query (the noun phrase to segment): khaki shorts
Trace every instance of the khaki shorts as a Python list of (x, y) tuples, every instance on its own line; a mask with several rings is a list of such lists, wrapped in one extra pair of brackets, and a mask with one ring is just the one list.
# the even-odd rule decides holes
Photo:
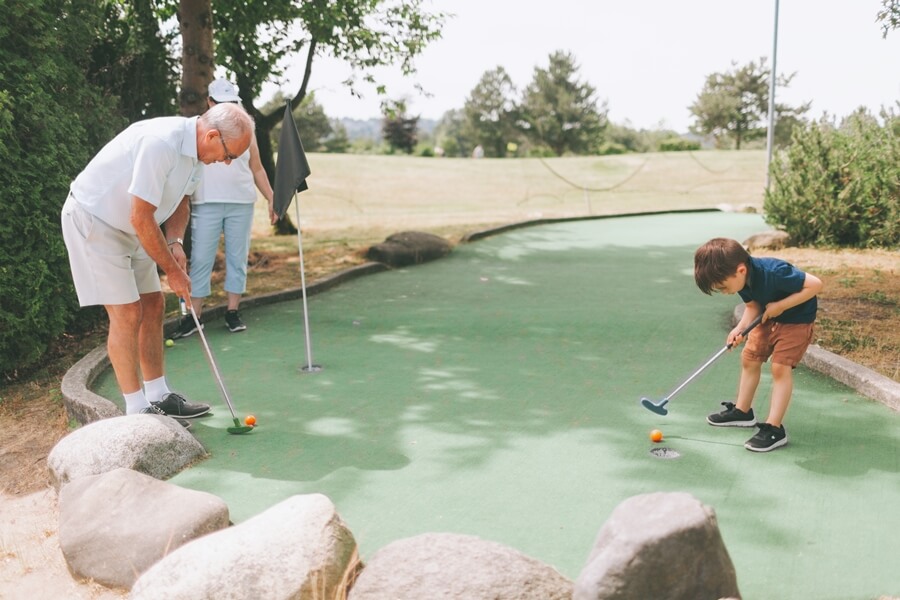
[(771, 357), (773, 363), (796, 367), (800, 362), (813, 338), (814, 332), (814, 323), (787, 324), (767, 321), (750, 332), (742, 353), (743, 358), (757, 362), (765, 362)]
[(114, 228), (84, 210), (70, 194), (65, 203), (61, 216), (62, 229), (78, 299), (81, 306), (130, 304), (139, 300), (141, 294), (161, 291), (161, 286), (156, 264), (146, 253), (136, 235), (130, 234)]

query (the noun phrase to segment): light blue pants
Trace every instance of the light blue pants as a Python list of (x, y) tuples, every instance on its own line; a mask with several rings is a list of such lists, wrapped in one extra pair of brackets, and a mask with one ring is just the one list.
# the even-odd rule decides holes
[(210, 281), (221, 234), (224, 234), (224, 247), (226, 262), (226, 275), (224, 285), (224, 291), (243, 295), (246, 289), (247, 262), (249, 253), (254, 205), (249, 203), (203, 203), (192, 205), (191, 218), (191, 244), (190, 277), (192, 281), (191, 296), (199, 298), (208, 297), (211, 292)]

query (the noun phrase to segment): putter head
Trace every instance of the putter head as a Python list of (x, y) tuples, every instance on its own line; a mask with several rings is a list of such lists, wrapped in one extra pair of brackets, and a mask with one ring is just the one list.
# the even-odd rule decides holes
[(237, 435), (249, 433), (253, 430), (253, 427), (247, 426), (237, 426), (233, 427), (228, 427), (227, 430), (228, 434)]
[(234, 427), (228, 427), (226, 431), (230, 434), (237, 435), (249, 433), (253, 430), (253, 426), (242, 426), (237, 418), (234, 418)]
[(663, 416), (667, 415), (668, 411), (664, 406), (668, 403), (668, 399), (662, 399), (659, 403), (655, 403), (647, 397), (643, 397), (640, 401), (643, 406), (649, 410), (655, 413)]

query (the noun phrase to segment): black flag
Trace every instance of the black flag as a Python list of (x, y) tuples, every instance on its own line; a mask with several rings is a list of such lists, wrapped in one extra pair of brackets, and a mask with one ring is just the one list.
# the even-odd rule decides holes
[(308, 189), (306, 179), (311, 173), (299, 135), (288, 102), (286, 106), (281, 131), (276, 166), (274, 192), (274, 210), (278, 218), (283, 218), (292, 201), (295, 192), (301, 192)]

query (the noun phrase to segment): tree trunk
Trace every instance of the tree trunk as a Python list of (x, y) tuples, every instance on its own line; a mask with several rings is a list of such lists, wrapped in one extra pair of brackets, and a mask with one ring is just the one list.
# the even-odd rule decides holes
[(213, 24), (210, 0), (181, 0), (178, 15), (183, 46), (182, 61), (182, 89), (179, 97), (182, 116), (190, 117), (202, 114), (206, 109), (207, 88), (213, 77), (214, 71), (213, 34)]

